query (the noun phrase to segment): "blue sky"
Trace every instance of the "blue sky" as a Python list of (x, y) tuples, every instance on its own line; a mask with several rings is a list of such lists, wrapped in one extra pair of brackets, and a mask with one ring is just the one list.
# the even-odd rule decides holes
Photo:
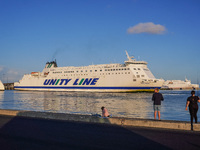
[(143, 60), (148, 62), (148, 66), (156, 78), (162, 78), (166, 80), (185, 79), (185, 77), (192, 80), (192, 83), (196, 83), (200, 78), (200, 19), (200, 0), (102, 0), (8, 0), (0, 0), (0, 49), (1, 53), (0, 62), (0, 79), (4, 82), (10, 82), (17, 81), (22, 77), (24, 73), (29, 73), (33, 71), (42, 71), (46, 62), (56, 59), (59, 66), (82, 66), (94, 64), (118, 63), (122, 63), (126, 60), (125, 49), (138, 60)]

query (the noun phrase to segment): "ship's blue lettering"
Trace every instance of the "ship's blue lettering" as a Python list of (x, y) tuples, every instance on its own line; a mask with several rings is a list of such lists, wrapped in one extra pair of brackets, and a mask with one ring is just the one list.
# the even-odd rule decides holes
[(82, 85), (89, 85), (92, 80), (92, 78), (88, 79), (89, 78), (86, 78), (83, 83)]
[(49, 84), (50, 85), (54, 85), (56, 83), (57, 79), (52, 79)]
[(48, 85), (50, 81), (50, 79), (46, 79), (43, 84), (44, 85)]
[(61, 79), (61, 81), (59, 85), (62, 85), (64, 82), (65, 80), (65, 84), (63, 85), (67, 85), (68, 83), (71, 79)]
[[(59, 85), (66, 85), (73, 79), (46, 79), (43, 84), (44, 85), (55, 85), (56, 83), (56, 86), (59, 82)], [(96, 85), (96, 84), (99, 79), (100, 78), (88, 78), (84, 79), (80, 79), (82, 80), (80, 82), (79, 79), (76, 79), (73, 84), (74, 85)]]
[(91, 83), (90, 85), (95, 85), (96, 83), (99, 79), (100, 78), (94, 78)]
[(63, 83), (66, 79), (61, 79), (61, 81), (59, 85), (62, 85)]
[(76, 79), (74, 83), (72, 84), (74, 85), (78, 85), (78, 83), (77, 83), (79, 79)]

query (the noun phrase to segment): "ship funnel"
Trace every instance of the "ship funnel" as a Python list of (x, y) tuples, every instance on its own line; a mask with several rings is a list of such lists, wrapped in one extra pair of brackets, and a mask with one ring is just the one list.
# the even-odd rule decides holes
[(45, 68), (50, 68), (57, 67), (56, 59), (55, 61), (47, 62), (45, 66)]

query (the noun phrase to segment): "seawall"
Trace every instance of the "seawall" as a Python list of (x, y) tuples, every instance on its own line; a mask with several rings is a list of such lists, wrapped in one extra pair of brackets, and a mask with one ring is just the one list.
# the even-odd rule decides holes
[[(32, 111), (28, 111), (10, 110), (0, 109), (0, 115), (7, 115), (15, 117), (17, 116), (22, 117), (38, 118), (43, 119), (63, 120), (72, 121), (84, 122), (93, 123), (97, 123), (110, 124), (122, 126), (137, 126), (142, 127), (161, 128), (166, 129), (185, 130), (191, 130), (191, 127), (190, 122), (182, 121), (171, 121), (169, 120), (155, 121), (151, 119), (146, 119), (126, 118), (118, 117), (106, 118), (102, 118), (95, 116), (91, 115), (71, 114), (60, 113), (44, 112)], [(198, 123), (196, 124), (194, 124), (194, 131), (200, 131), (200, 124)]]

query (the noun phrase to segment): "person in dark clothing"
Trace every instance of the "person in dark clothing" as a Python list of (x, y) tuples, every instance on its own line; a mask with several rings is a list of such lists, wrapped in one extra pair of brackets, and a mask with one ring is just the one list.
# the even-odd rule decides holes
[(187, 101), (185, 110), (188, 110), (188, 105), (189, 107), (190, 116), (191, 122), (191, 130), (193, 130), (193, 117), (195, 119), (195, 123), (197, 123), (197, 118), (198, 106), (198, 102), (200, 102), (200, 100), (198, 96), (195, 96), (195, 91), (191, 91), (191, 96), (187, 98)]
[(158, 117), (160, 121), (160, 116), (161, 102), (162, 101), (164, 100), (163, 95), (160, 93), (159, 92), (158, 88), (155, 88), (154, 93), (152, 97), (152, 101), (154, 101), (153, 105), (154, 107), (154, 120), (156, 120), (156, 114), (158, 114)]

